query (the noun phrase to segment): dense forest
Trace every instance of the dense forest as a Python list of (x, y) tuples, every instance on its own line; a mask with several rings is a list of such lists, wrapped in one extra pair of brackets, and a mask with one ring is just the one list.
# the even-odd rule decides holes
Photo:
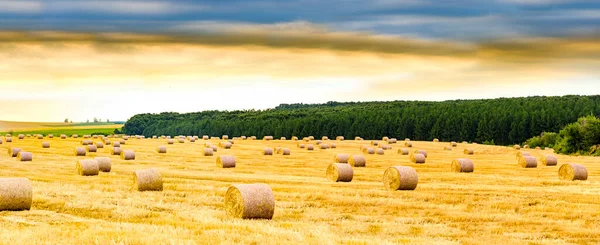
[(520, 143), (543, 132), (557, 132), (565, 126), (584, 116), (600, 115), (600, 96), (563, 96), (561, 97), (542, 97), (506, 98), (479, 100), (460, 100), (437, 102), (409, 101), (375, 102), (329, 102), (325, 104), (283, 104), (273, 109), (261, 110), (217, 111), (207, 111), (183, 114), (170, 112), (155, 114), (139, 114), (130, 118), (122, 129), (124, 133), (134, 135), (205, 135), (218, 136), (226, 134), (231, 136), (252, 135), (259, 137), (270, 135), (275, 137), (308, 136), (327, 136), (331, 138), (338, 136), (344, 136), (349, 139), (360, 136), (366, 139), (379, 139), (384, 136), (394, 137), (399, 139), (430, 140), (437, 138), (443, 141), (465, 141), (505, 145)]

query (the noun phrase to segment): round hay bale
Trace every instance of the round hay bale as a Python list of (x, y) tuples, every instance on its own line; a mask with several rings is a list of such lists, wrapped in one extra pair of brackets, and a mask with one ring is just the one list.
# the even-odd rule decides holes
[(94, 145), (87, 145), (86, 149), (88, 153), (89, 152), (97, 152), (97, 147)]
[(540, 150), (542, 149), (538, 146), (534, 148), (536, 149), (534, 150)]
[(49, 134), (48, 137), (49, 138), (54, 138), (54, 135), (53, 134)]
[(268, 141), (273, 140), (273, 136), (265, 136), (264, 135), (263, 140)]
[(195, 142), (195, 138), (189, 138), (189, 142), (194, 143)]
[(110, 151), (110, 155), (121, 155), (122, 151), (123, 150), (119, 147), (112, 147)]
[(133, 150), (123, 150), (120, 155), (120, 158), (123, 160), (135, 160), (135, 154)]
[(173, 139), (169, 139), (168, 138), (167, 143), (171, 145), (174, 144), (174, 140)]
[(121, 143), (120, 145), (120, 142), (114, 141), (116, 142), (113, 142), (112, 146), (115, 147), (120, 147)]
[(414, 153), (419, 154), (425, 155), (424, 156), (426, 159), (428, 155), (427, 156), (427, 151), (425, 150), (415, 150)]
[(25, 135), (23, 134), (19, 134), (18, 136), (18, 140), (19, 138), (20, 140), (25, 138)]
[(321, 140), (317, 140), (316, 139), (315, 144), (319, 145), (323, 143), (322, 142)]
[(336, 144), (330, 144), (330, 148), (334, 149), (338, 147), (337, 146)]
[(38, 136), (37, 134), (37, 139), (43, 139), (44, 138), (43, 135), (39, 134)]
[(523, 148), (528, 149), (530, 148), (529, 145), (524, 145)]
[(468, 144), (468, 142), (466, 141), (462, 141), (463, 144)]
[(375, 154), (375, 150), (372, 148), (364, 148), (363, 153), (366, 154)]
[(285, 141), (286, 139), (286, 137), (281, 137), (280, 140)]
[(405, 147), (412, 147), (412, 142), (405, 142)]
[(145, 170), (138, 170), (134, 171), (133, 178), (133, 189), (139, 191), (163, 191), (163, 183), (162, 178), (158, 170), (154, 169), (147, 169)]
[(322, 136), (322, 140), (324, 141), (329, 140), (328, 136)]
[(227, 135), (222, 135), (222, 139), (224, 140), (228, 140), (229, 138), (229, 136)]
[(362, 138), (358, 136), (355, 136), (354, 140), (357, 141), (362, 140)]
[(85, 156), (86, 154), (86, 148), (82, 147), (76, 147), (74, 152), (75, 154), (75, 156)]
[(366, 165), (366, 160), (364, 156), (360, 155), (354, 155), (348, 159), (348, 163), (350, 166), (357, 167), (365, 167)]
[(294, 141), (298, 141), (298, 137), (296, 136), (292, 136), (292, 138), (290, 138)]
[(202, 138), (204, 140), (209, 140), (209, 136), (207, 135), (203, 135)]
[(555, 156), (551, 155), (542, 155), (541, 159), (540, 160), (542, 164), (542, 165), (549, 166), (556, 166), (558, 162), (557, 158)]
[(516, 158), (518, 159), (525, 156), (530, 156), (532, 155), (528, 152), (522, 151), (520, 151), (516, 153)]
[(338, 154), (334, 156), (334, 162), (337, 163), (348, 163), (349, 158), (350, 158), (348, 154)]
[(452, 148), (447, 146), (445, 146), (443, 150), (448, 151), (452, 151)]
[(353, 178), (353, 171), (352, 167), (348, 164), (333, 163), (328, 166), (326, 170), (326, 178), (334, 182), (351, 182)]
[(411, 141), (411, 139), (409, 138), (405, 138), (404, 141)]
[(251, 135), (250, 140), (255, 140), (258, 138), (256, 136), (252, 136)]
[(474, 155), (474, 150), (472, 149), (464, 149), (464, 154), (469, 155)]
[(515, 148), (513, 149), (520, 150), (521, 149), (520, 145), (517, 145), (517, 144), (513, 146)]
[(30, 180), (26, 178), (0, 178), (0, 211), (13, 211), (30, 210), (32, 203), (32, 186)]
[(388, 142), (389, 141), (389, 137), (385, 136), (383, 138), (382, 136), (382, 141)]
[(308, 139), (310, 140), (314, 140), (315, 139), (314, 136), (309, 136)]
[(450, 146), (453, 147), (457, 147), (457, 142), (453, 142), (455, 141), (451, 142), (450, 141)]
[(535, 157), (531, 156), (524, 156), (520, 158), (519, 158), (518, 162), (521, 167), (526, 168), (536, 168), (537, 166), (537, 161)]
[(285, 155), (290, 155), (291, 153), (290, 149), (288, 148), (281, 148), (278, 152), (278, 154)]
[(203, 156), (213, 156), (214, 152), (212, 148), (204, 148), (203, 152)]
[(12, 138), (10, 137), (6, 137), (5, 139), (7, 143), (11, 143), (12, 142)]
[(221, 145), (222, 148), (227, 149), (231, 149), (232, 145), (232, 143), (228, 142), (222, 142)]
[(302, 148), (301, 149), (305, 148), (305, 145), (303, 144), (298, 144), (298, 148)]
[(418, 176), (416, 171), (414, 168), (405, 166), (394, 166), (389, 168), (384, 172), (383, 179), (383, 183), (385, 188), (392, 191), (401, 190), (412, 190), (416, 189), (418, 182)]
[(376, 154), (380, 155), (384, 155), (384, 153), (385, 153), (383, 149), (379, 148), (377, 149), (376, 150)]
[(213, 145), (210, 146), (210, 148), (214, 151), (212, 152), (217, 152), (218, 150), (217, 146)]
[(304, 137), (303, 140), (303, 141), (308, 142), (310, 141), (308, 137)]
[(588, 176), (588, 173), (586, 168), (582, 165), (570, 163), (566, 163), (568, 164), (563, 164), (559, 169), (559, 178), (563, 180), (568, 180), (572, 181), (577, 180), (587, 180)]
[(99, 171), (104, 172), (110, 172), (111, 170), (111, 159), (108, 157), (96, 157), (94, 160), (98, 163)]
[(61, 134), (60, 138), (62, 139), (66, 139), (68, 137), (66, 135), (62, 134)]
[(398, 154), (405, 155), (409, 155), (409, 150), (405, 148), (402, 148), (398, 150)]
[(42, 142), (42, 147), (45, 148), (50, 148), (50, 143), (48, 142)]
[(1, 138), (0, 140), (0, 144), (4, 143), (3, 142)]
[(32, 153), (30, 152), (19, 151), (16, 157), (18, 161), (32, 161)]
[(439, 142), (439, 139), (435, 138), (434, 137), (433, 142)]
[(373, 146), (378, 146), (379, 144), (380, 143), (376, 141), (372, 141), (369, 143)]
[(336, 140), (340, 141), (344, 141), (345, 137), (344, 139), (344, 136), (338, 136), (337, 135)]
[(307, 144), (306, 147), (307, 150), (312, 151), (314, 150), (314, 146), (311, 144)]
[(329, 149), (330, 147), (330, 145), (328, 144), (320, 144), (320, 149)]
[(426, 161), (426, 157), (422, 154), (414, 153), (410, 155), (410, 158), (411, 162), (418, 164), (424, 164)]
[(96, 142), (96, 147), (99, 148), (104, 148), (104, 144), (101, 142)]
[(74, 138), (78, 138), (79, 136), (76, 134), (74, 134), (70, 137)]
[(271, 148), (264, 148), (263, 153), (263, 155), (273, 155), (273, 149)]
[(78, 174), (82, 176), (91, 176), (98, 175), (99, 171), (99, 165), (97, 161), (93, 159), (82, 159), (77, 161), (76, 166)]
[(217, 167), (222, 168), (233, 168), (236, 166), (235, 157), (233, 156), (228, 155), (225, 155), (217, 157), (216, 163)]
[(185, 140), (183, 138), (179, 138), (178, 141), (178, 143), (185, 143)]
[(167, 149), (166, 146), (157, 146), (157, 153), (167, 153)]
[(451, 170), (454, 172), (463, 172), (470, 173), (474, 171), (474, 167), (473, 163), (470, 159), (464, 158), (460, 158), (455, 160), (451, 163)]
[(240, 184), (229, 187), (225, 195), (224, 204), (227, 215), (232, 217), (246, 219), (272, 219), (275, 207), (275, 201), (273, 193), (270, 187), (265, 184)]

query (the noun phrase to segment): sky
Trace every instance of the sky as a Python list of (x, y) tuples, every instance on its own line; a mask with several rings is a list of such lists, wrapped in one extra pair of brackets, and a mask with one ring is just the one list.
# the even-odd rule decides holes
[(369, 1), (347, 0), (243, 0), (198, 1), (178, 0), (125, 1), (113, 0), (0, 0), (0, 120), (57, 122), (68, 118), (76, 122), (94, 118), (125, 120), (138, 113), (183, 112), (272, 108), (282, 103), (323, 103), (330, 101), (442, 100), (577, 94), (585, 95), (600, 94), (600, 9), (600, 2), (589, 0), (373, 0)]

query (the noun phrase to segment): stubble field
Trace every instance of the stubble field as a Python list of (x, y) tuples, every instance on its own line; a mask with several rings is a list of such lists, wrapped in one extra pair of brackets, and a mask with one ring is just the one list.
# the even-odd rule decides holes
[[(236, 140), (231, 149), (219, 148), (214, 156), (201, 156), (205, 141), (218, 145), (220, 140), (202, 140), (168, 145), (165, 139), (129, 139), (121, 148), (135, 150), (136, 160), (126, 161), (111, 155), (112, 171), (94, 176), (78, 176), (75, 167), (77, 160), (99, 156), (109, 156), (109, 146), (83, 157), (74, 156), (75, 147), (81, 146), (81, 138), (27, 139), (19, 140), (13, 134), (13, 143), (1, 143), (0, 178), (27, 177), (33, 182), (33, 203), (30, 211), (0, 211), (0, 244), (400, 244), (596, 244), (600, 242), (600, 183), (596, 177), (600, 174), (600, 158), (558, 155), (558, 166), (544, 166), (539, 163), (537, 168), (525, 169), (517, 165), (516, 150), (508, 147), (465, 144), (460, 143), (451, 151), (442, 150), (448, 142), (413, 142), (412, 150), (427, 150), (428, 158), (425, 164), (410, 163), (409, 157), (396, 153), (405, 143), (400, 141), (382, 155), (366, 155), (366, 168), (354, 167), (354, 177), (351, 183), (334, 183), (325, 179), (325, 171), (337, 153), (360, 154), (360, 145), (368, 145), (370, 141), (329, 141), (337, 145), (337, 149), (307, 151), (296, 147), (297, 141)], [(272, 188), (275, 198), (275, 213), (272, 220), (245, 220), (229, 217), (224, 210), (224, 196), (228, 186), (242, 183), (266, 183)], [(397, 165), (414, 167), (418, 174), (419, 182), (415, 191), (389, 191), (383, 187), (382, 176), (386, 168)], [(164, 181), (164, 192), (140, 192), (132, 190), (133, 170), (158, 168)], [(589, 176), (588, 181), (566, 181), (558, 179), (558, 167), (568, 161), (586, 166)], [(474, 173), (456, 173), (449, 171), (452, 160), (466, 157), (472, 159), (475, 165)], [(33, 162), (19, 162), (6, 154), (8, 147), (17, 147), (33, 153)], [(221, 155), (234, 155), (237, 167), (228, 169), (216, 168), (216, 158)], [(291, 155), (262, 156), (262, 150), (267, 147), (290, 147)], [(537, 158), (552, 151), (524, 149)], [(168, 146), (166, 155), (155, 152), (158, 145)], [(468, 148), (474, 149), (475, 155), (465, 156), (462, 151)], [(40, 147), (44, 140), (52, 145), (46, 149)]]

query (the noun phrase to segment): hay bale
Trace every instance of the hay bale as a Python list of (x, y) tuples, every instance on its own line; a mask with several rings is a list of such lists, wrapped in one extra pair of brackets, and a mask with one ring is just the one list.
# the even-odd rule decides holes
[(50, 148), (50, 143), (48, 142), (42, 142), (42, 147), (45, 148)]
[(252, 136), (251, 135), (250, 140), (255, 140), (258, 138), (256, 136)]
[(330, 139), (327, 137), (329, 136), (322, 136), (322, 139), (321, 140), (325, 141)]
[(434, 137), (433, 142), (437, 142), (435, 143), (439, 142), (439, 139), (435, 138)]
[(315, 139), (314, 136), (309, 136), (308, 139), (310, 140), (314, 140)]
[(142, 191), (163, 191), (163, 183), (162, 178), (158, 170), (154, 169), (147, 169), (145, 170), (138, 170), (134, 171), (133, 178), (133, 190)]
[(264, 148), (263, 153), (263, 155), (273, 155), (273, 149), (271, 148)]
[(365, 167), (366, 165), (366, 160), (364, 156), (360, 155), (354, 155), (348, 159), (348, 163), (350, 166), (357, 167)]
[(191, 137), (193, 138), (189, 138), (189, 140), (192, 144), (193, 143), (195, 142), (195, 138)]
[(98, 175), (99, 171), (99, 165), (97, 161), (93, 159), (81, 159), (77, 161), (76, 166), (78, 174), (82, 176), (93, 176)]
[(164, 153), (167, 153), (167, 149), (166, 146), (157, 146), (157, 153), (162, 153), (160, 154)]
[(452, 151), (452, 148), (447, 146), (445, 146), (443, 150), (448, 151)]
[(76, 134), (74, 134), (70, 137), (74, 138), (78, 138), (79, 136)]
[(32, 161), (32, 153), (30, 152), (19, 151), (16, 157), (18, 161)]
[(405, 155), (409, 155), (409, 150), (405, 148), (402, 148), (398, 150), (398, 154)]
[(298, 137), (296, 136), (292, 136), (292, 138), (290, 138), (294, 141), (298, 141)]
[(280, 140), (285, 141), (286, 139), (286, 137), (281, 137)]
[(388, 140), (388, 144), (396, 144), (397, 143), (397, 139), (395, 138), (391, 138)]
[(81, 142), (81, 146), (82, 145), (86, 146), (91, 144), (94, 143), (90, 140), (82, 140)]
[(120, 145), (125, 145), (126, 144), (126, 140), (124, 139), (120, 139), (122, 140), (119, 140)]
[(169, 139), (168, 138), (167, 143), (171, 145), (174, 144), (174, 140), (173, 139)]
[(412, 142), (405, 142), (405, 147), (412, 147)]
[(265, 136), (264, 135), (263, 140), (268, 141), (273, 140), (273, 136)]
[(20, 140), (25, 138), (25, 135), (23, 134), (19, 134), (18, 136), (18, 140), (19, 138)]
[(516, 153), (516, 158), (518, 159), (525, 156), (530, 156), (532, 155), (528, 152), (522, 151), (520, 151)]
[(566, 163), (568, 164), (563, 164), (559, 169), (559, 178), (563, 180), (568, 180), (572, 181), (577, 180), (587, 180), (588, 176), (588, 173), (586, 168), (582, 165), (570, 163)]
[(357, 141), (362, 140), (362, 138), (358, 136), (355, 136), (354, 140)]
[(101, 142), (96, 142), (96, 148), (104, 148), (104, 144)]
[(389, 137), (385, 136), (383, 138), (382, 136), (382, 141), (388, 142), (389, 141)]
[(6, 137), (5, 139), (7, 143), (11, 143), (12, 142), (12, 138), (10, 137)]
[(115, 142), (117, 141), (113, 142), (112, 146), (115, 147), (120, 147), (121, 143), (120, 145), (120, 142)]
[(94, 145), (87, 145), (86, 149), (88, 153), (89, 152), (97, 152), (97, 147)]
[(65, 139), (68, 137), (64, 134), (61, 134), (60, 137), (61, 139)]
[(0, 211), (13, 211), (30, 210), (32, 203), (32, 186), (30, 181), (26, 178), (0, 178)]
[(389, 168), (384, 172), (383, 179), (383, 183), (385, 188), (392, 191), (401, 190), (412, 190), (416, 189), (418, 182), (418, 176), (416, 171), (414, 168), (406, 166), (394, 166)]
[(328, 166), (326, 170), (326, 178), (334, 182), (351, 182), (353, 178), (353, 171), (352, 167), (348, 164), (333, 163)]
[(290, 155), (291, 153), (290, 149), (288, 148), (282, 148), (278, 150), (277, 153), (283, 155)]
[(132, 150), (123, 150), (120, 155), (120, 158), (123, 160), (135, 160), (135, 152)]
[(225, 149), (230, 149), (232, 147), (232, 143), (230, 142), (222, 142), (221, 141), (220, 146)]
[(424, 164), (426, 161), (426, 157), (422, 154), (414, 153), (410, 155), (410, 158), (411, 162), (418, 164)]
[(185, 140), (183, 138), (179, 138), (178, 141), (178, 143), (185, 143)]
[(333, 149), (337, 148), (337, 145), (335, 144), (330, 144), (329, 147)]
[(517, 144), (513, 146), (515, 148), (513, 149), (520, 150), (521, 149), (520, 145), (517, 145)]
[(99, 171), (104, 172), (110, 172), (111, 170), (111, 159), (108, 157), (97, 157), (93, 159), (98, 163)]
[(455, 160), (451, 163), (451, 170), (454, 172), (463, 172), (470, 173), (474, 171), (474, 167), (473, 163), (470, 159), (464, 158), (460, 158)]
[(427, 151), (425, 150), (415, 150), (414, 153), (419, 154), (425, 155), (424, 156), (426, 159), (427, 157)]
[(364, 154), (375, 154), (375, 150), (372, 148), (364, 148), (363, 151)]
[(377, 149), (376, 149), (375, 153), (379, 155), (384, 155), (384, 150), (380, 148), (379, 148)]
[(0, 144), (4, 143), (3, 142), (1, 138), (0, 140)]
[(334, 162), (337, 163), (348, 163), (349, 157), (349, 155), (347, 154), (338, 154), (334, 156)]
[(222, 139), (224, 140), (228, 140), (229, 138), (229, 136), (227, 135), (222, 135)]
[(207, 135), (203, 135), (202, 138), (204, 140), (209, 140), (209, 136)]
[(307, 137), (305, 137), (304, 136), (303, 141), (308, 142), (311, 140)]
[(270, 187), (265, 184), (237, 184), (239, 185), (234, 185), (228, 188), (224, 198), (224, 204), (227, 215), (235, 218), (250, 219), (272, 219), (275, 207), (275, 201), (273, 193)]
[(222, 168), (233, 168), (236, 166), (235, 157), (233, 156), (228, 155), (225, 155), (217, 157), (216, 162), (217, 167)]
[(314, 150), (314, 146), (311, 144), (307, 144), (306, 147), (307, 150), (312, 151)]
[(451, 143), (450, 141), (450, 146), (453, 147), (457, 147), (457, 142), (452, 141)]
[(537, 146), (536, 148), (535, 146), (535, 150), (541, 150), (541, 147)]
[(203, 152), (203, 156), (213, 156), (214, 152), (212, 148), (204, 148)]
[(123, 150), (119, 147), (112, 147), (110, 151), (110, 155), (121, 155), (122, 151)]
[(315, 144), (319, 145), (323, 142), (321, 140), (317, 140), (316, 139)]
[(330, 147), (330, 145), (328, 144), (320, 144), (320, 149), (329, 149)]
[(529, 145), (524, 145), (523, 148), (525, 149), (529, 149), (530, 148)]
[(43, 139), (44, 138), (43, 135), (39, 134), (38, 136), (37, 134), (37, 139)]
[(337, 135), (336, 140), (340, 141), (344, 141), (345, 137), (344, 139), (344, 136), (338, 136)]
[(213, 145), (210, 146), (210, 148), (214, 151), (212, 152), (217, 152), (218, 150), (217, 146)]
[(537, 166), (537, 161), (535, 157), (531, 156), (524, 156), (520, 158), (519, 158), (518, 162), (521, 167), (526, 168), (536, 168)]
[(300, 147), (301, 149), (305, 148), (305, 145), (303, 144), (299, 144), (297, 145), (299, 149)]
[(464, 149), (464, 154), (469, 155), (474, 155), (474, 150), (472, 149)]
[(551, 155), (542, 155), (541, 159), (540, 160), (542, 164), (542, 165), (549, 166), (556, 166), (558, 162), (557, 158), (555, 156)]
[(85, 156), (86, 154), (86, 148), (82, 147), (76, 147), (74, 152), (75, 154), (75, 156)]
[(379, 144), (380, 143), (376, 141), (372, 141), (371, 140), (370, 145), (374, 146), (378, 146)]

